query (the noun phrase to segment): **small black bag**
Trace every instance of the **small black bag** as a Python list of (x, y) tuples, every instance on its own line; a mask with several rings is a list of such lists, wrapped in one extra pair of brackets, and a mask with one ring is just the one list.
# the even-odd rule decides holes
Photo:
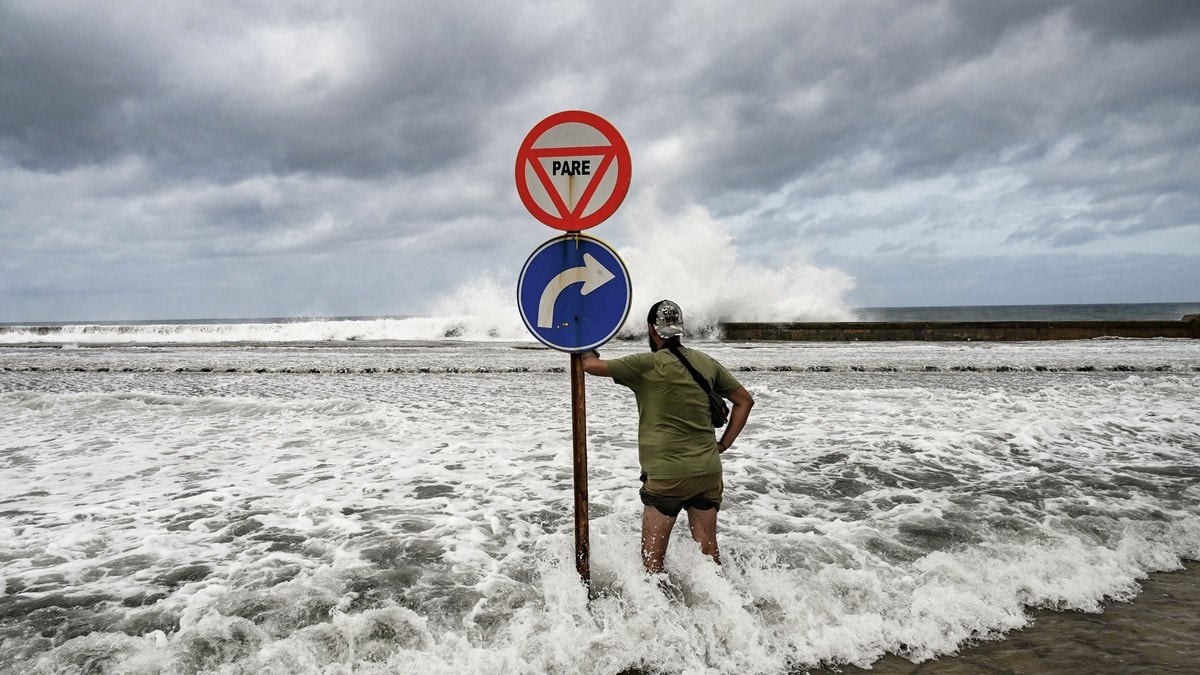
[(723, 426), (728, 422), (729, 409), (724, 399), (714, 391), (707, 381), (689, 362), (676, 347), (668, 347), (669, 351), (677, 357), (705, 392), (709, 400), (711, 420), (714, 427), (718, 428)]

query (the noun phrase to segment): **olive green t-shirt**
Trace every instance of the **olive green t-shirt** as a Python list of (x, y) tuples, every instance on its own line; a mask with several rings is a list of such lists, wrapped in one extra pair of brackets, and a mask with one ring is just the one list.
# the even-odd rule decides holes
[[(634, 390), (639, 414), (639, 458), (642, 470), (652, 479), (673, 479), (704, 475), (721, 471), (721, 465), (707, 396), (680, 361), (669, 350), (663, 349), (657, 352), (636, 354), (608, 361), (609, 370), (615, 382)], [(688, 360), (709, 382), (718, 394), (727, 397), (741, 385), (721, 364), (702, 352), (682, 347), (681, 352)]]

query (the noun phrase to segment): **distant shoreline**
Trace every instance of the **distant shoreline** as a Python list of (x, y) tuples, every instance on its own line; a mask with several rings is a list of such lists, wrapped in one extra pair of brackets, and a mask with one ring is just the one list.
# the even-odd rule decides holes
[(1071, 340), (1105, 338), (1200, 338), (1200, 313), (1175, 321), (1060, 321), (856, 322), (738, 323), (724, 323), (720, 325), (723, 340), (730, 341), (849, 342), (858, 341), (1011, 341)]
[[(1182, 302), (1100, 303), (1009, 305), (955, 305), (933, 306), (861, 307), (847, 310), (854, 318), (848, 322), (911, 322), (1012, 321), (1141, 321), (1180, 320), (1184, 315), (1200, 313), (1200, 300)], [(319, 322), (372, 322), (438, 318), (425, 315), (403, 314), (397, 315), (298, 316), (212, 318), (104, 319), (0, 321), (0, 328), (94, 326), (189, 326), (296, 324)]]
[[(853, 310), (851, 320), (787, 322), (723, 322), (711, 317), (689, 326), (689, 335), (693, 340), (825, 342), (880, 341), (1028, 341), (1114, 338), (1199, 338), (1198, 322), (1184, 318), (1200, 316), (1200, 302), (1082, 305), (979, 306), (906, 308), (864, 308)], [(483, 342), (529, 343), (533, 339), (518, 321), (514, 309), (511, 316), (504, 312), (482, 316), (317, 317), (78, 322), (0, 323), (0, 345), (11, 347), (53, 346), (76, 347), (166, 346), (170, 345), (321, 346), (361, 346), (388, 347), (407, 344)], [(629, 331), (616, 339), (639, 339), (635, 319)]]
[[(987, 321), (965, 322), (869, 322), (723, 323), (718, 326), (719, 342), (1013, 342), (1099, 339), (1110, 338), (1143, 339), (1200, 339), (1200, 313), (1175, 321)], [(175, 340), (163, 339), (156, 335), (152, 338), (132, 339), (133, 331), (118, 331), (98, 340), (54, 326), (0, 326), (0, 336), (17, 334), (23, 337), (10, 342), (0, 341), (0, 348), (111, 348), (134, 347), (150, 348), (185, 347), (290, 347), (294, 348), (351, 347), (395, 348), (440, 344), (451, 346), (474, 341), (468, 338), (459, 340), (446, 336), (436, 339), (340, 338), (318, 339), (288, 339), (284, 335), (268, 336), (260, 340), (246, 338)], [(534, 349), (541, 346), (513, 342), (514, 347)]]

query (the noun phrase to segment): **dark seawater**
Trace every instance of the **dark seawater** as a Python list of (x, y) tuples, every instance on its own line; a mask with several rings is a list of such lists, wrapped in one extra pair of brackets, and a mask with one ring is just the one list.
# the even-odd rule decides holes
[(1015, 321), (1132, 321), (1179, 320), (1186, 315), (1200, 314), (1200, 302), (1182, 303), (1094, 304), (913, 307), (862, 308), (854, 310), (856, 317), (862, 321), (901, 322), (913, 321), (944, 322)]

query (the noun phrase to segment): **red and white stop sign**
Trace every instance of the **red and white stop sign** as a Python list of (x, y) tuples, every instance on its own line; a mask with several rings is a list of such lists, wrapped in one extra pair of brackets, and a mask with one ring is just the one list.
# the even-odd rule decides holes
[(613, 214), (627, 195), (631, 180), (630, 153), (624, 140), (614, 126), (599, 116), (585, 111), (563, 111), (545, 118), (528, 133), (518, 150), (515, 171), (516, 187), (523, 203), (535, 218), (553, 228), (566, 231), (580, 231), (601, 223)]

